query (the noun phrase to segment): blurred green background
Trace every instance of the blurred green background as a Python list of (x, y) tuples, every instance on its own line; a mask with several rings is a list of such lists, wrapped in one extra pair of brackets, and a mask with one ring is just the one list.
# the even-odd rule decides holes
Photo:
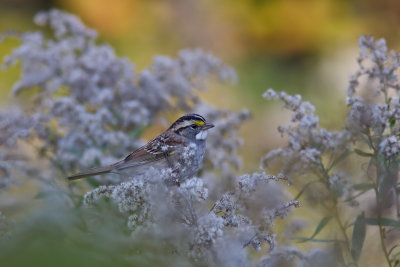
[[(215, 85), (201, 96), (214, 106), (235, 110), (245, 107), (251, 111), (253, 119), (243, 127), (244, 146), (242, 152), (244, 159), (244, 171), (257, 170), (260, 158), (270, 149), (281, 146), (284, 141), (276, 131), (276, 127), (289, 121), (289, 114), (280, 109), (280, 103), (267, 102), (261, 96), (266, 89), (272, 88), (294, 94), (300, 94), (315, 105), (323, 127), (339, 130), (345, 118), (345, 97), (348, 78), (357, 68), (358, 39), (361, 34), (371, 34), (378, 38), (385, 38), (390, 48), (399, 50), (400, 1), (394, 0), (246, 0), (221, 0), (217, 1), (209, 0), (111, 0), (0, 0), (0, 33), (9, 30), (25, 31), (37, 29), (31, 19), (39, 11), (57, 8), (76, 14), (88, 25), (98, 31), (101, 42), (111, 43), (118, 55), (127, 57), (136, 64), (136, 72), (150, 65), (154, 55), (165, 54), (174, 57), (180, 49), (199, 48), (211, 52), (236, 70), (239, 78), (238, 84), (225, 86)], [(10, 104), (8, 99), (13, 83), (18, 80), (19, 70), (17, 66), (0, 72), (0, 108)], [(1, 210), (12, 218), (19, 217), (9, 210), (18, 208), (18, 203), (8, 198), (17, 188), (2, 194)], [(19, 42), (11, 37), (0, 43), (0, 58), (4, 58)], [(32, 199), (36, 193), (31, 191), (34, 183), (25, 183), (25, 188), (32, 187), (24, 193), (25, 201)], [(23, 199), (19, 199), (20, 206), (27, 210)], [(311, 211), (303, 209), (302, 213), (306, 216)]]
[[(212, 53), (234, 67), (239, 77), (238, 84), (230, 86), (221, 86), (204, 93), (204, 97), (215, 106), (232, 109), (248, 107), (253, 115), (253, 119), (244, 129), (245, 144), (243, 151), (247, 168), (252, 169), (258, 165), (259, 159), (267, 150), (279, 146), (283, 140), (276, 134), (276, 126), (289, 116), (277, 108), (271, 109), (272, 103), (262, 99), (261, 94), (268, 88), (299, 94), (316, 105), (322, 126), (332, 129), (339, 128), (344, 119), (345, 92), (348, 76), (356, 69), (357, 41), (360, 34), (372, 34), (377, 38), (385, 37), (391, 48), (397, 48), (400, 17), (400, 2), (395, 0), (374, 1), (370, 0), (256, 0), (240, 1), (222, 0), (218, 1), (156, 0), (52, 0), (1, 0), (0, 5), (0, 32), (11, 29), (20, 31), (35, 30), (31, 17), (39, 11), (55, 7), (77, 14), (86, 24), (98, 31), (101, 40), (111, 44), (119, 55), (129, 57), (136, 65), (136, 70), (139, 71), (150, 64), (153, 56), (157, 54), (176, 55), (181, 48), (201, 48)], [(0, 72), (0, 104), (5, 105), (11, 87), (18, 77), (18, 67)], [(6, 56), (17, 43), (15, 39), (7, 39), (0, 46), (0, 57)]]
[[(397, 47), (400, 17), (400, 2), (395, 0), (374, 1), (370, 0), (257, 0), (239, 1), (223, 0), (219, 1), (155, 0), (52, 0), (1, 0), (0, 5), (0, 32), (11, 29), (22, 31), (35, 29), (31, 18), (39, 11), (55, 7), (75, 13), (87, 24), (98, 31), (102, 41), (109, 43), (116, 49), (117, 54), (130, 58), (136, 65), (138, 71), (150, 64), (153, 56), (159, 54), (176, 55), (181, 48), (200, 48), (213, 53), (235, 68), (238, 73), (239, 81), (237, 85), (210, 90), (203, 96), (215, 106), (233, 109), (248, 107), (255, 118), (245, 130), (246, 144), (245, 151), (253, 151), (247, 155), (249, 162), (258, 161), (259, 157), (275, 143), (275, 129), (278, 121), (282, 121), (280, 109), (274, 111), (269, 108), (270, 104), (261, 98), (261, 94), (268, 88), (301, 94), (316, 105), (324, 127), (333, 128), (342, 122), (345, 89), (348, 77), (356, 69), (357, 43), (358, 37), (362, 34), (373, 34), (376, 38), (385, 37), (392, 48)], [(12, 84), (18, 78), (18, 69), (14, 68), (0, 73), (0, 88), (2, 103), (5, 103)], [(7, 39), (0, 47), (0, 56), (7, 54), (16, 41)], [(261, 146), (264, 151), (258, 151)]]

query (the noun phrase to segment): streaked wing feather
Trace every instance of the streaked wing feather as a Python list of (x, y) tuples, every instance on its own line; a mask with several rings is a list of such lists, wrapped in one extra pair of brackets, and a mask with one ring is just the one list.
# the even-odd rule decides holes
[[(177, 140), (168, 135), (161, 135), (140, 148), (133, 152), (129, 155), (123, 160), (118, 163), (116, 169), (120, 170), (133, 167), (140, 166), (152, 163), (166, 158), (174, 153), (176, 144), (181, 144), (182, 140)], [(170, 145), (165, 145), (166, 142)]]
[(144, 146), (129, 155), (123, 160), (119, 163), (117, 169), (121, 170), (127, 168), (144, 165), (163, 159), (167, 155), (164, 153), (149, 153)]

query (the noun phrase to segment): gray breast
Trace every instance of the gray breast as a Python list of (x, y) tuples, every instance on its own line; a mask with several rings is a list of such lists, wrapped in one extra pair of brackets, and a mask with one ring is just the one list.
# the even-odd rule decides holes
[(174, 153), (171, 157), (171, 161), (174, 162), (174, 169), (177, 173), (181, 182), (185, 180), (194, 176), (201, 167), (205, 152), (205, 141), (203, 140), (190, 141), (186, 146), (181, 148), (179, 152)]

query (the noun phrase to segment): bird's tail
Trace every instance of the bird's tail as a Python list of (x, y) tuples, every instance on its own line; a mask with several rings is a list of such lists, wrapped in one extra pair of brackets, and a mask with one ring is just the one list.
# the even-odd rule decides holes
[(89, 169), (67, 177), (69, 181), (70, 180), (74, 180), (89, 176), (91, 176), (103, 174), (111, 172), (115, 167), (114, 165), (108, 165), (110, 166), (98, 167)]

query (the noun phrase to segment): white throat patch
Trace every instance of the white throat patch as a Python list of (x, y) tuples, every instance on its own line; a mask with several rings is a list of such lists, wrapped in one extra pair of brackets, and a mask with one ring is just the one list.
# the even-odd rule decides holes
[(196, 140), (205, 140), (207, 136), (207, 131), (203, 131), (199, 132), (196, 136)]

